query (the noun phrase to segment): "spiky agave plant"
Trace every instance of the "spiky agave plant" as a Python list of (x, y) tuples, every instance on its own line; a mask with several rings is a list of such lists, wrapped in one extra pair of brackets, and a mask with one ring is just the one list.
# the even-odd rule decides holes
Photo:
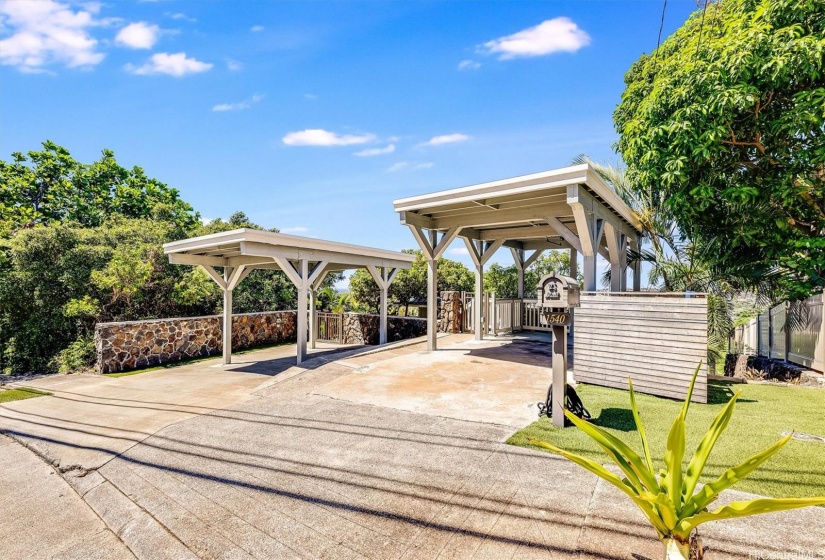
[(632, 381), (628, 379), (631, 409), (641, 441), (643, 457), (614, 435), (566, 411), (566, 415), (572, 423), (597, 442), (624, 474), (622, 478), (594, 461), (559, 448), (546, 442), (530, 439), (531, 443), (547, 449), (578, 464), (626, 493), (641, 510), (655, 529), (665, 548), (665, 560), (686, 560), (703, 556), (697, 539), (691, 537), (698, 525), (711, 521), (730, 519), (803, 507), (825, 504), (825, 497), (799, 498), (765, 498), (730, 503), (711, 512), (707, 508), (718, 497), (719, 493), (743, 479), (781, 449), (791, 439), (789, 434), (767, 449), (751, 457), (739, 465), (728, 469), (716, 480), (696, 491), (698, 482), (714, 445), (728, 425), (740, 392), (736, 393), (716, 417), (699, 444), (686, 469), (684, 469), (686, 430), (686, 418), (700, 363), (693, 375), (685, 401), (668, 434), (663, 467), (657, 475), (637, 407)]

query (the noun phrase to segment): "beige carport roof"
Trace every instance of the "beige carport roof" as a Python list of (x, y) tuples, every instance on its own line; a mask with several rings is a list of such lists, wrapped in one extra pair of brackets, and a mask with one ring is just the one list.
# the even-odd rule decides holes
[(181, 264), (236, 267), (242, 265), (250, 269), (259, 268), (281, 268), (273, 259), (277, 258), (293, 263), (305, 259), (312, 265), (326, 261), (326, 272), (359, 268), (365, 268), (370, 265), (400, 268), (409, 268), (409, 263), (414, 262), (414, 256), (400, 252), (247, 228), (242, 228), (168, 243), (163, 246), (173, 264)]
[[(408, 226), (428, 260), (428, 316), (434, 316), (437, 280), (436, 261), (453, 240), (462, 237), (476, 268), (476, 301), (480, 301), (483, 288), (483, 267), (496, 250), (504, 246), (510, 249), (519, 272), (519, 298), (524, 294), (524, 271), (544, 250), (566, 249), (571, 251), (571, 268), (575, 266), (577, 253), (583, 253), (585, 290), (596, 290), (596, 256), (601, 255), (611, 262), (611, 291), (626, 290), (627, 253), (629, 244), (638, 249), (641, 227), (635, 215), (603, 181), (588, 163), (554, 170), (405, 198), (394, 201), (394, 210), (399, 213), (401, 224)], [(435, 324), (428, 329), (428, 348), (433, 351), (436, 346)], [(481, 339), (481, 315), (474, 318), (477, 338)], [(639, 270), (637, 265), (634, 269), (634, 289), (639, 289)], [(480, 314), (481, 305), (475, 305), (473, 314)]]
[[(310, 343), (314, 345), (315, 325), (315, 293), (328, 273), (350, 269), (366, 268), (371, 274), (381, 290), (380, 343), (386, 343), (387, 319), (387, 291), (398, 270), (411, 268), (415, 256), (394, 251), (246, 228), (242, 228), (168, 243), (163, 246), (172, 264), (193, 265), (202, 267), (222, 290), (224, 295), (223, 354), (225, 364), (231, 363), (231, 325), (232, 291), (254, 269), (281, 269), (298, 288), (297, 339), (299, 365), (307, 356), (307, 338), (300, 333), (307, 333), (307, 294), (310, 296)], [(220, 273), (214, 267), (223, 268)]]
[[(505, 240), (504, 246), (526, 250), (572, 248), (582, 252), (593, 236), (579, 236), (579, 229), (586, 226), (588, 216), (594, 215), (618, 230), (635, 238), (641, 233), (641, 227), (633, 213), (601, 179), (588, 164), (584, 164), (544, 172), (400, 199), (394, 202), (394, 210), (399, 213), (402, 224), (444, 232), (460, 227), (457, 236), (484, 241)], [(601, 248), (608, 250), (608, 239), (601, 238)]]

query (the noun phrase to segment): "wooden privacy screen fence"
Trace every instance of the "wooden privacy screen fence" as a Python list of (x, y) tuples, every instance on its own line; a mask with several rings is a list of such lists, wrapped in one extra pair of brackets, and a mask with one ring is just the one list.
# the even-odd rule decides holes
[(707, 304), (704, 294), (672, 294), (636, 292), (614, 293), (585, 292), (581, 297), (581, 306), (575, 310), (574, 333), (574, 374), (577, 382), (626, 389), (628, 377), (632, 377), (634, 389), (640, 392), (679, 399), (685, 398), (693, 372), (699, 363), (703, 364), (693, 394), (693, 401), (707, 403)]

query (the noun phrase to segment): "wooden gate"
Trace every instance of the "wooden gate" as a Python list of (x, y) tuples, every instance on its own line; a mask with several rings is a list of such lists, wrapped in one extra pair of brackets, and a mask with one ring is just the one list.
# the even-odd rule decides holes
[(317, 312), (317, 340), (321, 341), (332, 342), (343, 344), (344, 340), (344, 331), (343, 327), (344, 321), (344, 313)]
[[(524, 305), (521, 299), (497, 299), (494, 292), (484, 292), (482, 299), (482, 328), (485, 334), (497, 335), (516, 332), (522, 329), (524, 313)], [(476, 304), (474, 295), (468, 292), (462, 292), (462, 302), (464, 311), (463, 332), (474, 332), (474, 308)]]

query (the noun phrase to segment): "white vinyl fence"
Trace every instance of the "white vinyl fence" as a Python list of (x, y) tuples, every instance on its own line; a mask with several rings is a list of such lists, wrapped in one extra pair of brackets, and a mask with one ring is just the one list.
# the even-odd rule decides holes
[(807, 299), (799, 305), (797, 322), (792, 327), (785, 324), (789, 313), (789, 303), (782, 303), (761, 314), (747, 325), (737, 327), (732, 337), (730, 350), (734, 352), (754, 354), (783, 360), (821, 371), (825, 370), (825, 325), (823, 321), (823, 294), (818, 294)]

